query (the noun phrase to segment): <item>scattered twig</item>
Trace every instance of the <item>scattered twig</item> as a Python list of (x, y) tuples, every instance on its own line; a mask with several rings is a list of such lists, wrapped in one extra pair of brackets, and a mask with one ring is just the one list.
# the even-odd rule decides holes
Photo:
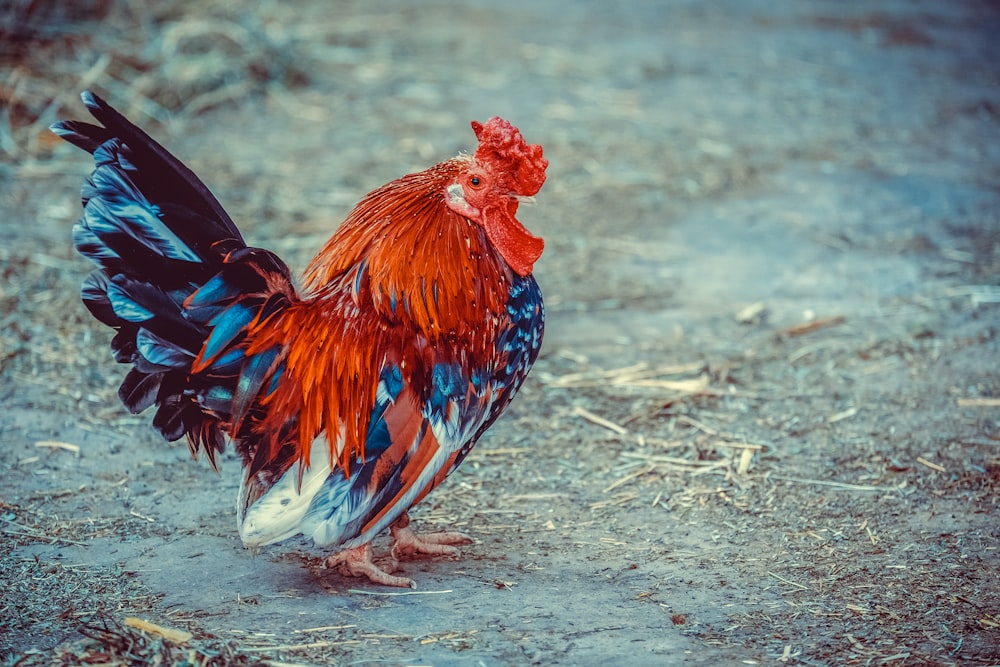
[(30, 500), (53, 499), (76, 494), (85, 490), (87, 486), (83, 485), (77, 489), (58, 489), (43, 491), (38, 491), (31, 494), (28, 498)]
[(846, 321), (846, 317), (841, 315), (835, 316), (819, 318), (796, 324), (789, 327), (784, 331), (789, 337), (795, 337), (803, 335), (825, 328), (838, 325)]
[[(427, 635), (416, 638), (422, 645), (446, 641), (463, 640), (467, 639), (472, 636), (477, 634), (481, 631), (475, 628), (465, 632), (451, 632), (435, 635)], [(497, 580), (497, 588), (503, 588), (510, 589), (514, 582), (509, 582)]]
[(748, 472), (754, 456), (755, 450), (751, 448), (746, 448), (741, 451), (739, 461), (737, 465), (736, 473), (739, 475), (746, 475)]
[(663, 376), (689, 374), (703, 371), (705, 366), (704, 362), (694, 362), (674, 365), (654, 366), (643, 362), (615, 369), (585, 371), (547, 378), (546, 382), (549, 386), (581, 388), (587, 387), (630, 386), (657, 387), (686, 392), (703, 390), (708, 384), (708, 377), (704, 375), (688, 380), (669, 380), (657, 379)]
[(656, 465), (651, 465), (649, 467), (634, 471), (616, 481), (604, 489), (603, 488), (603, 493), (608, 493), (631, 480), (652, 472), (656, 469)]
[(447, 594), (454, 593), (452, 589), (433, 591), (406, 591), (394, 592), (368, 591), (357, 589), (348, 589), (347, 592), (362, 595), (392, 597), (400, 596), (421, 595), (428, 595)]
[(142, 514), (133, 509), (134, 510), (130, 510), (129, 514), (134, 517), (139, 518), (146, 521), (150, 523), (155, 523), (156, 521), (154, 518), (147, 515)]
[(686, 415), (678, 415), (676, 418), (678, 422), (684, 423), (704, 432), (709, 435), (718, 436), (720, 432)]
[(347, 640), (330, 641), (324, 640), (313, 642), (296, 644), (258, 646), (248, 646), (240, 647), (242, 651), (247, 652), (288, 651), (292, 651), (345, 645), (360, 644), (363, 640), (352, 639)]
[(992, 397), (974, 397), (970, 398), (958, 398), (956, 401), (957, 406), (962, 407), (1000, 407), (1000, 398)]
[(86, 546), (85, 542), (73, 540), (56, 536), (52, 536), (31, 532), (24, 532), (6, 529), (3, 529), (2, 533), (17, 537), (22, 537), (35, 539), (53, 544), (58, 542), (80, 546)]
[(1000, 286), (992, 285), (967, 285), (965, 286), (956, 286), (945, 291), (945, 296), (953, 296), (970, 297), (973, 306), (975, 307), (982, 303), (995, 303), (1000, 302)]
[(509, 448), (487, 448), (477, 449), (477, 454), (482, 455), (496, 456), (505, 455), (512, 455), (525, 453), (532, 450), (529, 448), (507, 447)]
[(190, 641), (193, 637), (192, 633), (182, 630), (166, 627), (135, 617), (125, 617), (123, 620), (124, 625), (138, 629), (151, 634), (154, 634), (175, 643), (181, 644)]
[(898, 490), (900, 487), (874, 486), (858, 485), (832, 481), (812, 479), (805, 479), (771, 474), (769, 478), (787, 482), (803, 484), (811, 484), (846, 490), (862, 492), (877, 492)]
[(711, 441), (711, 446), (724, 447), (743, 450), (750, 450), (754, 452), (761, 451), (767, 449), (767, 445), (743, 442), (736, 442), (724, 440)]
[(81, 546), (86, 546), (85, 542), (75, 540), (39, 532), (29, 527), (7, 518), (0, 516), (0, 518), (10, 525), (20, 528), (22, 530), (12, 530), (4, 527), (2, 531), (6, 534), (14, 536), (25, 537), (47, 542), (51, 544), (59, 542)]
[(523, 501), (545, 500), (553, 498), (563, 497), (565, 493), (528, 493), (526, 494), (507, 495), (503, 496), (504, 502), (509, 503), (515, 503)]
[(622, 452), (620, 455), (627, 458), (640, 459), (656, 464), (665, 464), (677, 466), (696, 468), (713, 467), (717, 467), (720, 465), (725, 465), (725, 461), (719, 460), (712, 460), (700, 461), (662, 455), (631, 452)]
[(669, 380), (647, 379), (640, 379), (620, 384), (634, 387), (655, 388), (686, 394), (710, 394), (714, 395), (718, 392), (708, 390), (709, 380), (708, 375), (702, 375), (696, 378), (688, 380)]
[(620, 435), (628, 434), (628, 430), (617, 424), (595, 414), (584, 408), (576, 405), (573, 410), (573, 414), (581, 417), (586, 420), (610, 430)]
[(921, 456), (916, 457), (917, 462), (931, 469), (942, 473), (946, 472), (946, 468), (925, 458)]
[(35, 447), (41, 448), (60, 449), (71, 452), (76, 454), (80, 454), (80, 446), (71, 443), (56, 441), (38, 441), (34, 443)]
[(858, 413), (858, 408), (852, 407), (827, 417), (827, 423), (832, 424), (854, 416)]
[(779, 575), (773, 572), (768, 571), (767, 574), (772, 577), (782, 582), (795, 587), (801, 590), (808, 590), (809, 587), (794, 581), (790, 580)]

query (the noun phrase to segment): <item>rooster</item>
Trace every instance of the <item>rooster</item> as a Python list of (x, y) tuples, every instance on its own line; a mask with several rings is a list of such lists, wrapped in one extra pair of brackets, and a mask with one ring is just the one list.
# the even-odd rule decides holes
[[(56, 135), (93, 154), (96, 167), (82, 188), (84, 215), (73, 227), (74, 247), (98, 266), (83, 282), (82, 299), (94, 317), (117, 331), (111, 343), (116, 361), (131, 365), (117, 393), (133, 414), (155, 406), (152, 423), (168, 441), (186, 437), (194, 458), (202, 451), (213, 465), (229, 440), (242, 461), (242, 480), (237, 499), (237, 527), (244, 545), (255, 548), (302, 534), (335, 551), (324, 564), (387, 586), (416, 587), (412, 579), (394, 575), (400, 557), (416, 554), (451, 555), (471, 539), (457, 532), (418, 535), (409, 524), (408, 511), (453, 472), (514, 397), (539, 353), (544, 325), (543, 299), (531, 271), (544, 245), (514, 217), (520, 202), (531, 199), (544, 183), (547, 164), (540, 146), (527, 144), (518, 129), (500, 117), (471, 125), (479, 142), (477, 150), (392, 181), (364, 197), (308, 266), (300, 283), (274, 252), (247, 246), (229, 214), (190, 169), (99, 97), (86, 91), (82, 101), (101, 125), (66, 120), (51, 126)], [(388, 526), (392, 541), (390, 568), (374, 563), (370, 542)]]

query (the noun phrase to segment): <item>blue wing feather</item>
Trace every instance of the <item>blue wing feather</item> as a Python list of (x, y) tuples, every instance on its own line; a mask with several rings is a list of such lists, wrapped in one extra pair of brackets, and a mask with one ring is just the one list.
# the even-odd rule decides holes
[[(538, 354), (544, 327), (544, 313), (538, 284), (530, 276), (514, 280), (507, 309), (509, 321), (498, 338), (496, 365), (491, 369), (469, 369), (453, 361), (441, 361), (433, 364), (427, 387), (418, 388), (405, 386), (400, 369), (390, 363), (383, 369), (366, 441), (365, 458), (352, 468), (348, 478), (339, 472), (330, 473), (314, 497), (300, 529), (319, 543), (349, 545), (363, 542), (390, 523), (437, 483), (456, 468), (515, 395)], [(423, 487), (407, 494), (407, 485), (417, 472), (412, 469), (413, 461), (428, 459), (416, 451), (423, 446), (438, 446), (442, 453), (429, 459), (429, 463), (440, 467), (422, 472)], [(396, 423), (417, 420), (408, 428), (400, 428)], [(422, 397), (418, 402), (409, 403), (414, 391)], [(404, 431), (409, 441), (401, 443), (397, 440)]]

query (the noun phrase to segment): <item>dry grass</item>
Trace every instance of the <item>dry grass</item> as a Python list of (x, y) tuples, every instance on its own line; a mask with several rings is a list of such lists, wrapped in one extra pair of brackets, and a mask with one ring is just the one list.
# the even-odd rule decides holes
[(120, 620), (100, 615), (81, 624), (79, 631), (86, 638), (63, 646), (51, 652), (29, 651), (11, 664), (17, 667), (29, 667), (159, 665), (166, 667), (197, 665), (205, 667), (236, 667), (264, 665), (269, 663), (238, 649), (235, 642), (216, 639), (193, 640), (190, 633), (130, 617)]
[(9, 161), (23, 164), (49, 155), (57, 140), (47, 129), (50, 124), (78, 109), (77, 93), (92, 88), (140, 123), (179, 121), (215, 106), (239, 101), (273, 86), (299, 86), (307, 81), (307, 57), (295, 50), (295, 34), (267, 28), (269, 13), (280, 10), (280, 3), (262, 2), (255, 12), (241, 12), (226, 2), (133, 3), (122, 0), (89, 0), (74, 3), (38, 0), (5, 4), (0, 11), (0, 156)]

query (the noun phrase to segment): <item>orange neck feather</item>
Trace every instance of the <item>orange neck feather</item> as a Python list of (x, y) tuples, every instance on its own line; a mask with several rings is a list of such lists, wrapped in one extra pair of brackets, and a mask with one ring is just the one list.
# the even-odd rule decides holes
[(356, 283), (353, 289), (356, 301), (366, 289), (371, 292), (371, 304), (382, 317), (393, 323), (408, 322), (420, 332), (433, 337), (464, 327), (503, 308), (511, 276), (481, 227), (451, 211), (444, 203), (444, 189), (468, 163), (468, 159), (456, 158), (425, 171), (403, 177), (374, 191), (364, 198), (306, 269), (306, 289), (316, 298), (344, 289), (340, 281), (347, 278)]
[[(382, 367), (387, 360), (400, 366), (404, 380), (419, 391), (427, 388), (434, 363), (456, 361), (467, 367), (485, 369), (495, 363), (497, 327), (503, 322), (512, 274), (479, 226), (451, 211), (444, 203), (444, 189), (468, 163), (468, 158), (456, 158), (423, 172), (406, 176), (375, 190), (364, 198), (309, 265), (305, 274), (306, 297), (279, 315), (280, 320), (251, 333), (250, 354), (284, 344), (286, 372), (277, 390), (265, 402), (267, 415), (259, 425), (261, 432), (278, 433), (287, 415), (299, 415), (299, 460), (308, 460), (309, 448), (316, 435), (325, 429), (332, 457), (345, 471), (362, 452)], [(269, 461), (276, 456), (282, 443), (271, 442), (265, 455)]]

